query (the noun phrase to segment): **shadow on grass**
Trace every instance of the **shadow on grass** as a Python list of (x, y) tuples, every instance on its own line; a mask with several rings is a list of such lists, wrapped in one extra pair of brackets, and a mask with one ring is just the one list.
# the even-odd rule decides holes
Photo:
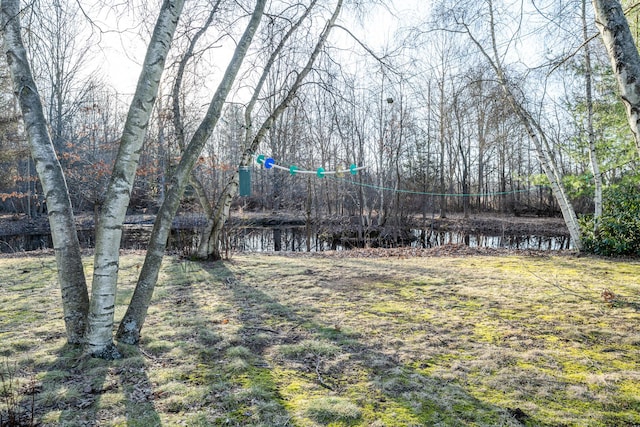
[(263, 377), (268, 378), (269, 386), (296, 418), (294, 425), (307, 425), (310, 420), (318, 425), (353, 425), (394, 426), (445, 425), (449, 426), (468, 425), (502, 426), (543, 425), (517, 409), (513, 410), (492, 406), (470, 395), (464, 388), (449, 381), (427, 375), (366, 342), (366, 337), (356, 330), (344, 330), (334, 325), (320, 323), (316, 319), (317, 307), (284, 303), (238, 278), (223, 264), (216, 264), (215, 276), (223, 276), (222, 283), (231, 290), (231, 303), (239, 309), (241, 343), (259, 360), (265, 362), (265, 368), (260, 371)]
[[(17, 263), (5, 262), (0, 270), (0, 276), (13, 278), (0, 283), (0, 355), (10, 364), (15, 363), (16, 381), (11, 392), (17, 401), (17, 405), (30, 415), (33, 401), (34, 424), (41, 426), (88, 426), (107, 425), (160, 426), (160, 418), (149, 398), (151, 386), (147, 373), (148, 363), (135, 347), (121, 348), (127, 358), (115, 361), (107, 361), (85, 357), (81, 347), (66, 344), (59, 292), (57, 285), (55, 259), (49, 256), (24, 258)], [(4, 409), (0, 395), (0, 412)]]
[[(170, 326), (168, 330), (160, 330), (164, 327), (159, 325), (153, 335), (144, 331), (140, 346), (163, 368), (158, 371), (156, 392), (159, 396), (157, 403), (163, 410), (191, 426), (227, 425), (232, 426), (288, 426), (292, 418), (284, 407), (276, 382), (261, 355), (248, 349), (239, 333), (243, 328), (236, 319), (237, 308), (227, 303), (221, 295), (228, 295), (228, 271), (221, 263), (205, 264), (182, 261), (172, 265), (163, 305), (171, 306), (171, 313), (159, 313), (159, 323)], [(202, 290), (193, 284), (205, 279), (207, 291), (214, 294), (201, 294)]]
[(84, 356), (80, 347), (65, 344), (56, 353), (56, 359), (50, 362), (34, 362), (33, 368), (37, 376), (37, 393), (35, 397), (35, 412), (38, 425), (59, 425), (70, 426), (105, 425), (105, 423), (118, 423), (129, 426), (158, 426), (162, 424), (151, 400), (151, 385), (147, 376), (145, 360), (135, 347), (123, 348), (126, 358), (116, 361), (107, 361)]

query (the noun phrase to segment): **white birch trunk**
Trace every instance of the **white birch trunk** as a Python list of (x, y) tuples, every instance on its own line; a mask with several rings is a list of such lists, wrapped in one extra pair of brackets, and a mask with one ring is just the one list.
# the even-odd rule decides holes
[[(239, 166), (249, 166), (260, 143), (277, 119), (288, 106), (295, 96), (299, 87), (311, 70), (325, 43), (341, 11), (343, 1), (339, 0), (314, 49), (304, 68), (300, 71), (286, 96), (264, 122), (250, 143), (248, 133), (244, 151)], [(202, 236), (201, 243), (198, 249), (197, 256), (203, 259), (212, 255), (214, 259), (220, 259), (220, 252), (219, 248), (220, 236), (225, 223), (229, 216), (231, 203), (238, 190), (239, 184), (239, 172), (235, 171), (220, 196), (213, 210), (213, 214), (209, 219)], [(259, 87), (263, 84), (267, 74), (275, 59), (276, 55), (272, 55), (265, 68)], [(259, 89), (254, 94), (248, 108), (252, 108), (259, 94)], [(249, 114), (244, 116), (247, 127), (251, 128), (250, 109)], [(283, 43), (281, 43), (274, 53), (282, 49)], [(314, 6), (316, 2), (312, 2), (307, 12)], [(295, 28), (294, 28), (286, 35), (287, 39)], [(298, 26), (306, 16), (306, 14), (298, 22)]]
[(592, 78), (591, 49), (589, 45), (589, 39), (587, 23), (587, 8), (586, 6), (587, 0), (582, 0), (582, 16), (584, 47), (585, 75), (585, 91), (587, 111), (587, 134), (589, 146), (589, 158), (594, 180), (594, 232), (598, 231), (599, 224), (603, 209), (603, 190), (602, 177), (597, 153), (596, 140), (593, 123), (594, 114), (593, 109)]
[(488, 1), (493, 58), (487, 52), (479, 41), (475, 39), (468, 27), (465, 26), (471, 39), (494, 70), (508, 102), (520, 119), (535, 147), (539, 161), (549, 181), (554, 196), (560, 208), (574, 246), (579, 252), (583, 248), (581, 232), (575, 211), (562, 184), (561, 175), (554, 158), (551, 148), (541, 127), (538, 123), (522, 105), (515, 96), (500, 63), (495, 34), (493, 10), (493, 2)]
[(526, 128), (530, 137), (534, 143), (539, 160), (548, 179), (549, 179), (552, 192), (559, 206), (575, 248), (579, 251), (583, 250), (582, 235), (576, 213), (570, 201), (562, 182), (560, 173), (545, 135), (539, 125), (516, 101), (512, 94), (510, 95), (512, 106), (521, 110), (518, 114)]
[(227, 96), (230, 91), (262, 18), (267, 0), (258, 0), (249, 23), (235, 50), (224, 76), (210, 104), (207, 112), (200, 125), (192, 137), (184, 152), (172, 178), (172, 184), (158, 213), (150, 239), (145, 260), (133, 296), (126, 313), (120, 324), (117, 336), (119, 341), (130, 344), (134, 344), (138, 342), (140, 334), (153, 293), (173, 220), (177, 211), (194, 166), (205, 144), (211, 135), (221, 114)]
[(0, 5), (2, 16), (1, 20), (4, 31), (4, 47), (13, 80), (15, 93), (19, 101), (28, 138), (32, 157), (45, 194), (48, 210), (48, 215), (58, 271), (58, 279), (61, 288), (64, 316), (67, 333), (67, 341), (71, 344), (81, 344), (84, 339), (89, 302), (85, 276), (83, 268), (73, 212), (66, 181), (49, 135), (41, 101), (32, 75), (25, 48), (22, 41), (19, 17), (20, 5), (19, 0), (3, 0)]
[(627, 116), (630, 127), (635, 139), (636, 149), (640, 155), (640, 56), (637, 49), (620, 1), (616, 0), (593, 0), (596, 19), (596, 23), (607, 51), (620, 92), (621, 98), (626, 108)]
[(87, 340), (88, 352), (96, 357), (111, 358), (119, 357), (119, 353), (113, 344), (113, 334), (114, 312), (119, 262), (119, 251), (123, 224), (131, 193), (145, 135), (157, 94), (164, 65), (185, 0), (164, 0), (148, 47), (143, 66), (125, 124), (118, 153), (96, 230), (96, 244), (90, 309), (88, 319)]

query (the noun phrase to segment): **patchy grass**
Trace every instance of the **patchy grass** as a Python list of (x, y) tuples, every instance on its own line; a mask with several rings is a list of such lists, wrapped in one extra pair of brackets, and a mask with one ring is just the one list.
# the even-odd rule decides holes
[[(6, 366), (14, 366), (12, 389), (27, 414), (33, 400), (36, 419), (42, 426), (157, 426), (161, 425), (220, 426), (625, 426), (640, 425), (640, 347), (638, 301), (640, 262), (540, 255), (356, 258), (296, 255), (239, 255), (229, 262), (201, 263), (167, 257), (139, 347), (121, 346), (126, 358), (110, 362), (85, 358), (80, 350), (66, 345), (54, 260), (51, 256), (0, 258), (0, 352)], [(123, 314), (143, 258), (139, 253), (123, 256), (117, 313)]]

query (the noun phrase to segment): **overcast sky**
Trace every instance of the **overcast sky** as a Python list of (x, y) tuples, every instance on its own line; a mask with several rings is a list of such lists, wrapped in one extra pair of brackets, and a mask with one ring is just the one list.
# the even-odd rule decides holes
[[(145, 42), (136, 32), (138, 23), (132, 21), (128, 16), (119, 16), (116, 24), (113, 16), (104, 15), (97, 18), (96, 22), (107, 28), (117, 28), (121, 31), (106, 32), (101, 35), (100, 50), (98, 57), (100, 64), (98, 72), (120, 93), (133, 93), (137, 80), (146, 47)], [(399, 26), (415, 22), (426, 17), (428, 12), (428, 2), (424, 0), (395, 0), (389, 10), (380, 6), (370, 9), (367, 17), (361, 22), (343, 14), (341, 18), (341, 24), (348, 28), (372, 49), (379, 51), (393, 42), (394, 35)], [(343, 40), (349, 47), (358, 48), (346, 34), (336, 31), (332, 34), (333, 40)], [(219, 52), (221, 65), (230, 53)]]

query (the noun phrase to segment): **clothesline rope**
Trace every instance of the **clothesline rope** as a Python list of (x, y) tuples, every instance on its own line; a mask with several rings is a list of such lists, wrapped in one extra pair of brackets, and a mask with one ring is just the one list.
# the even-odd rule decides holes
[(526, 189), (497, 192), (475, 193), (443, 193), (427, 192), (412, 190), (394, 188), (365, 183), (351, 180), (344, 178), (340, 179), (334, 178), (334, 179), (356, 185), (368, 188), (385, 191), (416, 195), (457, 197), (482, 197), (506, 195), (513, 194), (530, 192), (542, 188), (550, 188), (543, 185), (533, 186)]
[(544, 188), (548, 188), (548, 186), (540, 185), (534, 186), (524, 189), (497, 192), (475, 193), (443, 193), (427, 192), (387, 187), (351, 180), (343, 177), (348, 172), (352, 175), (356, 175), (358, 171), (365, 169), (367, 166), (358, 166), (352, 163), (348, 170), (339, 169), (328, 171), (321, 167), (315, 170), (308, 170), (300, 169), (294, 165), (287, 167), (277, 164), (273, 158), (262, 155), (257, 155), (256, 162), (262, 165), (267, 169), (277, 169), (287, 171), (293, 176), (297, 174), (314, 174), (320, 178), (330, 175), (336, 175), (333, 179), (359, 186), (377, 190), (416, 195), (456, 197), (485, 197), (507, 195), (512, 194), (525, 193)]
[(347, 172), (352, 175), (356, 175), (358, 171), (365, 169), (367, 166), (358, 166), (354, 164), (350, 165), (348, 170), (339, 169), (326, 171), (322, 166), (315, 170), (305, 170), (293, 165), (287, 167), (276, 164), (274, 159), (261, 154), (256, 157), (256, 162), (262, 165), (267, 169), (271, 169), (273, 168), (288, 171), (291, 175), (302, 174), (314, 174), (322, 179), (326, 175), (335, 175), (339, 177), (343, 176)]

